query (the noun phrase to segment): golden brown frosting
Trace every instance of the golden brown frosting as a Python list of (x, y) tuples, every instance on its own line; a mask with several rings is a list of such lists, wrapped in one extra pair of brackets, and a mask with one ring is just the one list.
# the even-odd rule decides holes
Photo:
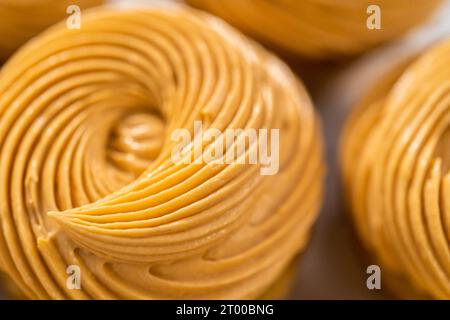
[(77, 5), (81, 9), (99, 5), (104, 1), (102, 0), (0, 0), (0, 60), (3, 60), (13, 53), (17, 48), (31, 38), (51, 25), (69, 16), (66, 9), (71, 5)]
[[(356, 54), (401, 35), (416, 25), (424, 21), (440, 3), (440, 0), (376, 0), (372, 1), (362, 0), (228, 0), (186, 0), (190, 3), (221, 17), (248, 34), (274, 47), (296, 54), (312, 58), (332, 58)], [(367, 13), (367, 8), (371, 5), (379, 6), (381, 13), (381, 30), (371, 30), (367, 28), (367, 20), (371, 12)]]
[[(195, 10), (177, 6), (164, 8), (96, 9), (84, 14), (82, 30), (68, 30), (63, 23), (53, 27), (18, 51), (4, 67), (0, 76), (0, 246), (0, 266), (30, 298), (146, 298), (252, 298), (261, 296), (305, 245), (320, 205), (324, 170), (319, 123), (303, 85), (280, 60), (218, 19)], [(261, 176), (258, 164), (184, 164), (171, 161), (171, 150), (175, 143), (169, 139), (174, 129), (185, 128), (192, 132), (194, 120), (202, 120), (205, 128), (280, 128), (280, 169), (277, 175)], [(66, 270), (71, 264), (81, 267), (81, 291), (66, 288)]]
[(405, 281), (420, 294), (435, 298), (450, 298), (450, 171), (450, 63), (450, 42), (448, 40), (429, 50), (413, 62), (400, 66), (374, 87), (354, 112), (346, 125), (342, 143), (342, 166), (350, 203), (356, 227), (365, 245), (378, 259), (382, 267), (382, 272), (401, 282)]

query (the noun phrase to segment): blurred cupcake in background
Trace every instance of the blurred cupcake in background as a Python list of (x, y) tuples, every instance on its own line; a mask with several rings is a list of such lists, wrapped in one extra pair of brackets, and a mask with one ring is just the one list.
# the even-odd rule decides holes
[(363, 0), (270, 0), (186, 0), (192, 5), (210, 12), (220, 17), (272, 48), (291, 55), (317, 59), (333, 59), (355, 55), (400, 36), (415, 26), (425, 21), (441, 4), (441, 0), (375, 0), (371, 1)]
[(450, 223), (450, 151), (450, 39), (433, 46), (415, 58), (409, 58), (385, 74), (365, 95), (346, 123), (341, 144), (343, 178), (354, 223), (362, 242), (382, 268), (387, 283), (400, 297), (450, 299)]
[(77, 6), (82, 9), (102, 4), (104, 0), (0, 0), (0, 61), (4, 61), (9, 56), (20, 46), (28, 40), (48, 27), (70, 15), (75, 12), (68, 8), (71, 6)]

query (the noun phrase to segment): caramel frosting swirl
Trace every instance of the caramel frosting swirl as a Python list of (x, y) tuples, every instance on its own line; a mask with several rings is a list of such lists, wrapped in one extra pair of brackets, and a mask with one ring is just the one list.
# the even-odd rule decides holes
[[(397, 37), (425, 20), (441, 2), (441, 0), (377, 0), (371, 1), (361, 0), (227, 0), (186, 0), (191, 4), (208, 11), (222, 18), (245, 32), (270, 46), (290, 53), (312, 58), (335, 58), (357, 54), (377, 45)], [(381, 29), (372, 30), (367, 27), (367, 20), (372, 21), (370, 17), (373, 12), (370, 6), (379, 6), (380, 12)]]
[[(364, 243), (380, 262), (383, 274), (388, 274), (392, 279), (394, 289), (402, 288), (401, 295), (408, 295), (413, 291), (415, 296), (450, 299), (450, 170), (450, 41), (448, 40), (430, 49), (412, 62), (408, 61), (389, 74), (372, 89), (349, 119), (344, 132), (342, 144), (342, 164), (345, 182), (356, 228)], [(415, 289), (406, 293), (405, 289)]]
[[(83, 24), (81, 30), (67, 30), (64, 24), (56, 25), (20, 49), (4, 67), (0, 76), (0, 266), (29, 298), (53, 298), (100, 299), (253, 298), (261, 296), (305, 245), (321, 202), (324, 166), (319, 122), (303, 85), (280, 60), (218, 19), (200, 11), (177, 5), (168, 7), (100, 8), (83, 13)], [(260, 175), (260, 164), (185, 163), (172, 161), (171, 152), (175, 144), (170, 138), (175, 129), (184, 128), (192, 132), (195, 120), (202, 120), (204, 128), (264, 128), (280, 130), (280, 166), (277, 175)], [(79, 266), (81, 273), (81, 290), (67, 289), (67, 266)], [(247, 153), (254, 145), (246, 145)]]
[(69, 16), (67, 10), (69, 6), (75, 5), (82, 9), (99, 5), (104, 1), (101, 0), (0, 0), (0, 59), (3, 60), (12, 54), (18, 47), (37, 34), (53, 24)]

